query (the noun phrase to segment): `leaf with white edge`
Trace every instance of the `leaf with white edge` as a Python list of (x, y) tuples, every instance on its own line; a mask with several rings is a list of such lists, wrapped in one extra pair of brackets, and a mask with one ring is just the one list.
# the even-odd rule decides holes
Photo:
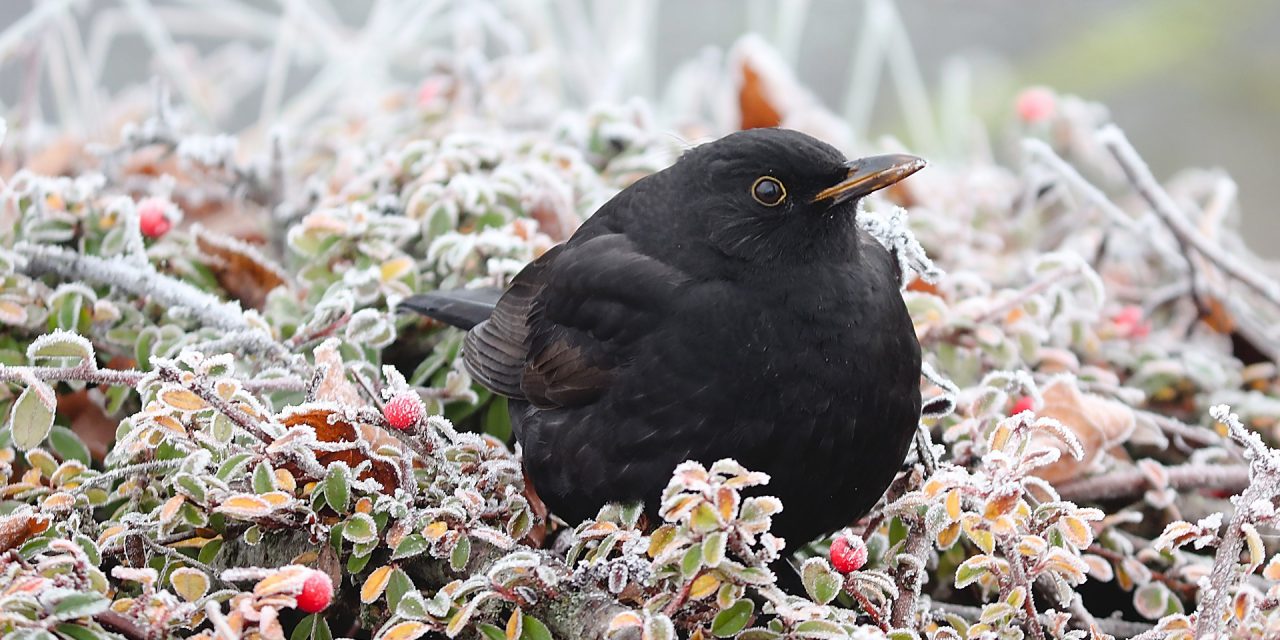
[(959, 589), (965, 588), (975, 582), (989, 571), (988, 566), (991, 559), (985, 555), (976, 555), (963, 562), (957, 569), (955, 575), (955, 586)]
[(814, 557), (805, 561), (801, 571), (802, 583), (808, 595), (816, 602), (820, 604), (828, 604), (839, 594), (843, 581), (841, 577), (833, 570), (825, 559)]
[(431, 630), (430, 626), (422, 622), (414, 621), (410, 620), (399, 623), (389, 628), (385, 632), (378, 636), (378, 640), (416, 640), (425, 635)]
[(355, 544), (364, 544), (376, 541), (378, 532), (377, 525), (373, 518), (367, 514), (358, 512), (351, 515), (347, 520), (342, 532), (343, 538)]
[(335, 462), (328, 467), (323, 486), (325, 500), (331, 508), (340, 514), (346, 513), (349, 509), (350, 493), (350, 472), (345, 463)]
[(33, 379), (14, 404), (11, 412), (9, 424), (12, 435), (13, 445), (20, 450), (28, 450), (39, 446), (49, 434), (52, 428), (56, 406), (56, 396), (52, 388), (42, 381)]
[(805, 638), (817, 640), (840, 640), (846, 638), (847, 636), (842, 627), (834, 622), (823, 620), (808, 620), (796, 625), (793, 636), (799, 638)]
[(744, 629), (750, 622), (754, 613), (755, 604), (747, 598), (741, 598), (728, 607), (717, 613), (712, 622), (711, 630), (714, 635), (721, 638), (732, 637)]
[(391, 566), (382, 566), (371, 573), (362, 585), (360, 592), (361, 603), (370, 604), (380, 598), (388, 586), (393, 569)]
[(429, 545), (425, 537), (420, 534), (414, 533), (405, 536), (396, 546), (392, 555), (392, 560), (397, 560), (420, 555), (428, 549)]
[(534, 616), (527, 614), (523, 614), (521, 620), (522, 632), (520, 636), (521, 640), (554, 640), (552, 635), (546, 625)]
[(1177, 603), (1177, 599), (1167, 587), (1161, 582), (1154, 581), (1138, 586), (1134, 592), (1133, 601), (1135, 610), (1141, 615), (1150, 620), (1156, 620), (1181, 609), (1181, 604)]
[(471, 548), (471, 544), (470, 540), (467, 536), (463, 535), (459, 539), (450, 553), (450, 565), (453, 570), (459, 572), (463, 571), (470, 558)]
[(506, 640), (507, 636), (505, 632), (500, 628), (490, 623), (481, 623), (476, 626), (478, 630), (486, 640)]
[(106, 610), (110, 606), (110, 601), (102, 595), (96, 592), (72, 592), (64, 595), (54, 604), (51, 617), (60, 620), (66, 620), (90, 617)]
[(643, 626), (642, 637), (643, 640), (678, 640), (673, 622), (668, 616), (660, 614), (651, 614), (646, 619)]
[(379, 349), (390, 345), (396, 338), (395, 325), (388, 321), (385, 314), (375, 309), (367, 308), (359, 311), (352, 315), (345, 328), (345, 336), (347, 340), (355, 344), (364, 345)]
[(173, 571), (170, 575), (170, 582), (175, 592), (188, 602), (194, 602), (200, 599), (207, 593), (210, 586), (210, 581), (207, 575), (202, 571), (187, 567), (182, 567)]
[(449, 621), (445, 629), (445, 634), (451, 638), (458, 636), (466, 627), (468, 623), (475, 613), (480, 604), (487, 599), (478, 595), (460, 608)]
[(86, 466), (90, 464), (91, 456), (89, 449), (74, 432), (67, 428), (55, 424), (48, 435), (49, 445), (58, 456), (65, 460), (73, 460), (78, 461)]
[[(91, 368), (96, 368), (95, 352), (91, 342), (78, 334), (68, 331), (57, 330), (53, 332), (36, 338), (27, 348), (27, 357), (36, 364), (54, 364), (41, 361), (52, 360), (63, 366), (75, 366), (83, 364)], [(63, 362), (71, 359), (75, 362)]]
[(727, 535), (722, 531), (717, 531), (706, 536), (702, 543), (703, 564), (707, 567), (714, 568), (719, 566), (724, 559), (727, 545)]

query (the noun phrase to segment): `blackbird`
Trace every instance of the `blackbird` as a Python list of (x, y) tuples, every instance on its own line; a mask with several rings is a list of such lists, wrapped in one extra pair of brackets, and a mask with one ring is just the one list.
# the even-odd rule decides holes
[(689, 149), (673, 166), (639, 180), (602, 206), (572, 237), (526, 266), (505, 290), (454, 290), (409, 297), (401, 306), (468, 330), (463, 347), (464, 365), (477, 382), (508, 399), (511, 422), (532, 486), (553, 512), (572, 524), (591, 517), (606, 503), (643, 500), (652, 514), (676, 464), (689, 459), (709, 464), (726, 456), (772, 476), (766, 491), (784, 502), (772, 528), (793, 549), (862, 517), (881, 496), (904, 461), (920, 415), (920, 346), (900, 292), (898, 263), (885, 248), (855, 224), (858, 198), (904, 179), (926, 163), (909, 155), (884, 155), (849, 161), (836, 149), (808, 135), (784, 129), (752, 129)]

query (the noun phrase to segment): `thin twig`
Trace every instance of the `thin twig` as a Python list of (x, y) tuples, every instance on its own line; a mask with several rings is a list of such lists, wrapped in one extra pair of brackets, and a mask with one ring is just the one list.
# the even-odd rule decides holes
[[(1080, 502), (1108, 500), (1138, 497), (1151, 487), (1147, 477), (1141, 470), (1133, 469), (1108, 473), (1063, 484), (1056, 487), (1061, 499)], [(1250, 477), (1249, 468), (1243, 465), (1228, 465), (1186, 464), (1166, 468), (1169, 487), (1175, 489), (1214, 489), (1238, 492), (1248, 486)]]
[[(156, 372), (149, 372), (133, 369), (116, 370), (112, 369), (99, 369), (83, 365), (71, 367), (9, 366), (0, 364), (0, 381), (9, 382), (20, 382), (28, 375), (44, 381), (79, 381), (99, 385), (137, 387), (149, 376), (154, 376)], [(305, 387), (298, 377), (287, 377), (255, 379), (243, 381), (242, 385), (246, 390), (254, 392), (285, 391), (301, 391)]]
[(1154, 177), (1149, 168), (1119, 128), (1109, 124), (1098, 132), (1098, 138), (1113, 154), (1139, 194), (1145, 199), (1159, 218), (1180, 241), (1203, 256), (1225, 273), (1253, 290), (1273, 304), (1280, 307), (1280, 285), (1257, 271), (1238, 261), (1229, 253), (1214, 245), (1193, 227), (1179, 207)]

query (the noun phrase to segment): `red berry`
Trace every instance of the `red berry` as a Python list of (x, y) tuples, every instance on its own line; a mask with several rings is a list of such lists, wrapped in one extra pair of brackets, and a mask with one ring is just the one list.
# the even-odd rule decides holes
[(1010, 416), (1018, 415), (1020, 413), (1033, 410), (1033, 406), (1034, 402), (1032, 398), (1027, 395), (1016, 400), (1010, 411)]
[(1147, 336), (1150, 332), (1151, 328), (1150, 324), (1143, 321), (1143, 313), (1140, 306), (1126, 306), (1112, 316), (1112, 320), (1121, 336), (1132, 338), (1139, 338)]
[(415, 426), (422, 420), (424, 411), (420, 398), (416, 393), (407, 391), (396, 394), (384, 405), (383, 412), (385, 418), (390, 426), (398, 430), (406, 430)]
[(307, 613), (316, 613), (327, 608), (331, 602), (333, 593), (333, 583), (326, 573), (313, 570), (304, 583), (301, 591), (296, 598), (297, 608)]
[(139, 225), (141, 233), (150, 238), (159, 238), (168, 232), (173, 225), (166, 214), (164, 201), (157, 198), (147, 198), (138, 203), (137, 208), (139, 219)]
[(868, 557), (868, 550), (861, 536), (841, 534), (837, 536), (830, 546), (829, 557), (832, 565), (838, 572), (846, 574), (860, 569), (866, 564)]
[(1056, 101), (1054, 93), (1049, 89), (1042, 87), (1031, 87), (1021, 92), (1016, 99), (1015, 108), (1020, 119), (1028, 123), (1035, 123), (1044, 121), (1052, 117), (1056, 109)]

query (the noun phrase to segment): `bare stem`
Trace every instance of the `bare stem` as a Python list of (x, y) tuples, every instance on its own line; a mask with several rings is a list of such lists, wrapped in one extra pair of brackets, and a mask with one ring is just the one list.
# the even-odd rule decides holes
[(1280, 285), (1257, 271), (1238, 261), (1229, 253), (1216, 246), (1190, 223), (1180, 208), (1154, 177), (1149, 168), (1118, 127), (1110, 125), (1101, 130), (1097, 136), (1114, 156), (1138, 193), (1145, 199), (1159, 218), (1182, 244), (1196, 251), (1226, 274), (1242, 283), (1276, 306), (1280, 306)]
[[(1138, 497), (1151, 486), (1141, 470), (1134, 469), (1109, 473), (1074, 481), (1056, 487), (1062, 499), (1073, 501), (1093, 501)], [(1249, 485), (1250, 474), (1247, 465), (1221, 465), (1187, 464), (1165, 468), (1168, 475), (1168, 487), (1176, 489), (1214, 489), (1237, 492)]]

